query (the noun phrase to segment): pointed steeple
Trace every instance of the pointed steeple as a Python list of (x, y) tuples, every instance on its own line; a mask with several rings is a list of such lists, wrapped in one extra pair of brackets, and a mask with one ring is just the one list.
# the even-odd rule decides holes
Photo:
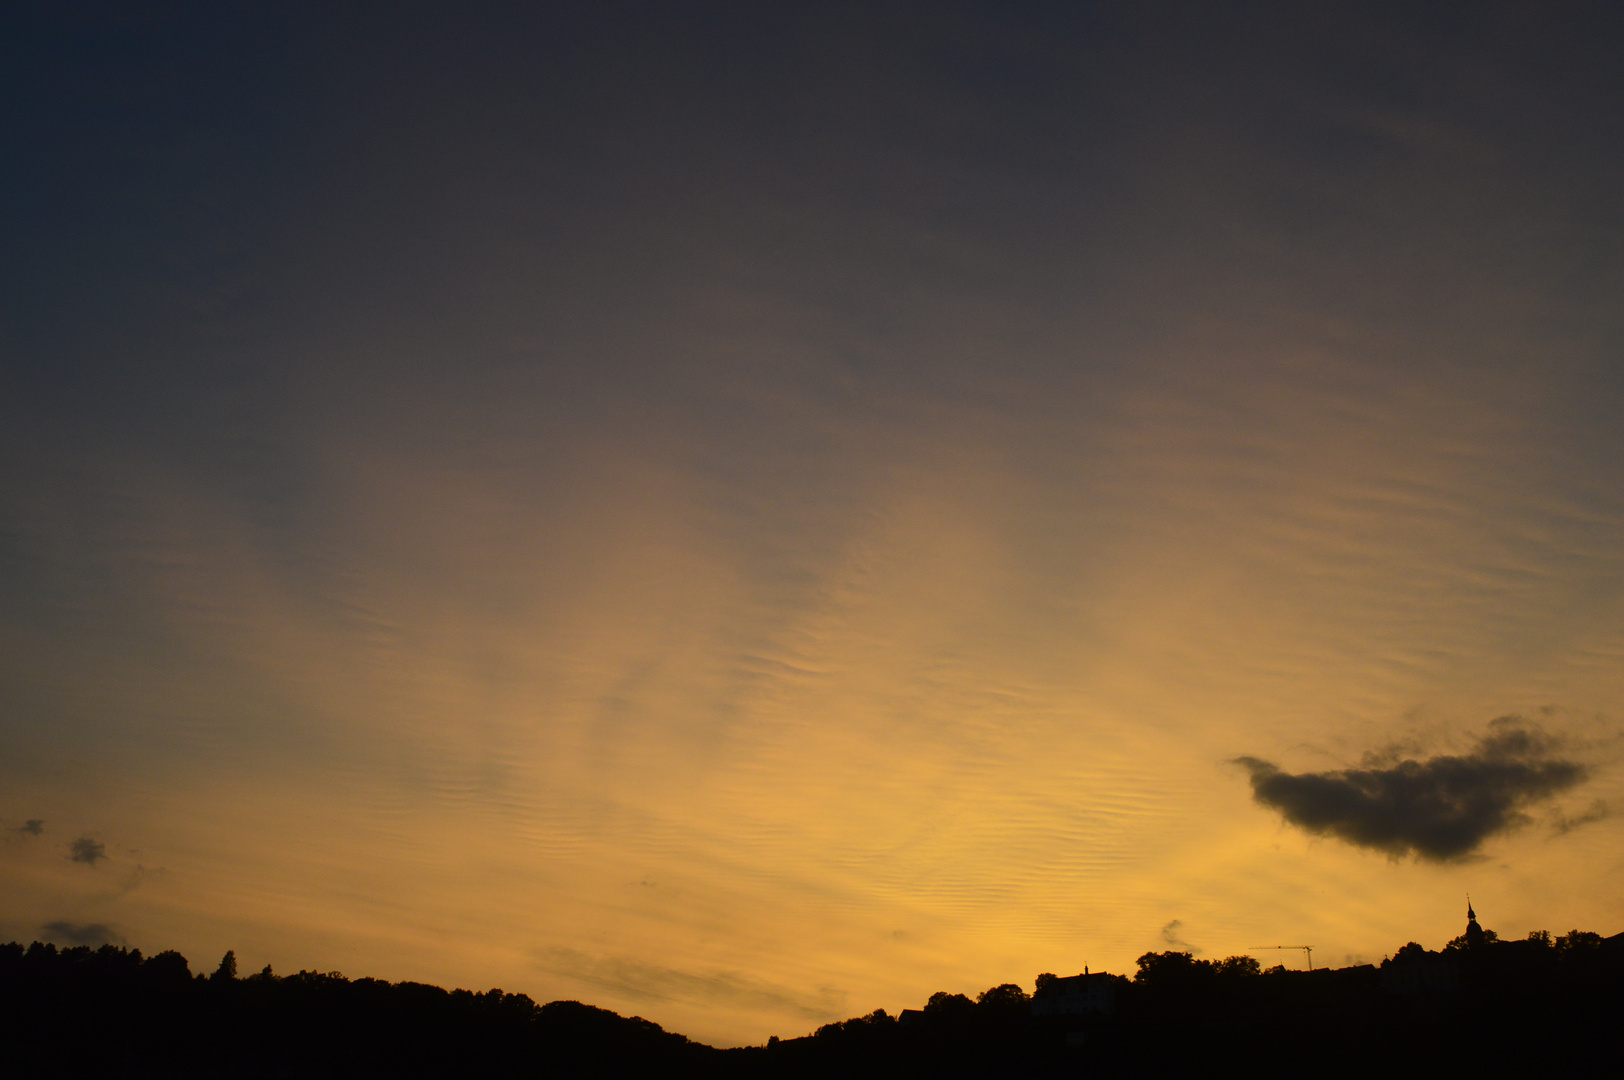
[(1485, 943), (1485, 936), (1484, 932), (1478, 923), (1468, 895), (1468, 922), (1465, 934), (1468, 947), (1474, 948)]

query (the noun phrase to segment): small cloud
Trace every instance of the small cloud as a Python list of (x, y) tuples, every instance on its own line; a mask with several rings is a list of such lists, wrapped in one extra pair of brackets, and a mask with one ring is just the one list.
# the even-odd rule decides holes
[(70, 945), (99, 946), (109, 944), (123, 944), (126, 939), (108, 924), (96, 923), (81, 924), (68, 921), (53, 921), (42, 926), (41, 930), (48, 941)]
[(1367, 756), (1359, 769), (1290, 775), (1271, 762), (1248, 756), (1233, 759), (1249, 771), (1254, 802), (1278, 810), (1286, 821), (1317, 835), (1331, 835), (1352, 844), (1399, 857), (1409, 854), (1432, 861), (1452, 861), (1469, 856), (1488, 838), (1530, 822), (1522, 807), (1550, 798), (1581, 783), (1587, 776), (1585, 765), (1556, 756), (1561, 743), (1515, 716), (1496, 719), (1473, 751), (1465, 756), (1440, 755), (1421, 761), (1401, 757), (1391, 749)]
[(71, 861), (84, 863), (94, 867), (98, 861), (106, 858), (104, 844), (88, 836), (83, 836), (70, 843), (70, 857)]
[(1583, 812), (1573, 817), (1569, 817), (1558, 808), (1551, 816), (1552, 834), (1556, 836), (1563, 835), (1579, 827), (1599, 821), (1609, 816), (1610, 810), (1605, 801), (1597, 799)]
[(1194, 946), (1181, 938), (1182, 920), (1174, 919), (1162, 927), (1160, 934), (1162, 941), (1173, 950), (1187, 952), (1193, 955), (1198, 955), (1203, 951), (1198, 947)]
[(36, 837), (42, 835), (44, 831), (44, 819), (29, 819), (21, 826), (12, 830), (18, 833)]

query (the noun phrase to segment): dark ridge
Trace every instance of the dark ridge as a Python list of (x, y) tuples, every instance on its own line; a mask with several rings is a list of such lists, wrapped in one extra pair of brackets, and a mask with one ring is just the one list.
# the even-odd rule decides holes
[(1605, 939), (1588, 931), (1502, 942), (1472, 921), (1467, 932), (1435, 953), (1410, 942), (1380, 964), (1317, 971), (1263, 970), (1252, 956), (1205, 962), (1179, 950), (1143, 955), (1133, 978), (1105, 973), (1038, 977), (1034, 995), (1007, 983), (970, 997), (941, 993), (895, 1017), (881, 1010), (758, 1047), (717, 1050), (647, 1022), (570, 1000), (539, 1005), (523, 994), (458, 990), (309, 971), (239, 977), (230, 952), (211, 975), (193, 974), (183, 956), (170, 950), (151, 957), (120, 946), (0, 945), (0, 1074), (9, 1077), (623, 1077), (822, 1078), (1064, 1077), (1090, 1075), (1311, 1071), (1334, 1076), (1500, 1075), (1574, 1068), (1607, 1051), (1624, 996), (1624, 934)]

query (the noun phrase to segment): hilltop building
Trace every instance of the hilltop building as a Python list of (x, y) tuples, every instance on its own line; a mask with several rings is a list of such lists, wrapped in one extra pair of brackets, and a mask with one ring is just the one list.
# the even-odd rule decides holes
[(1380, 984), (1385, 992), (1413, 1000), (1429, 1000), (1451, 998), (1460, 992), (1461, 985), (1458, 965), (1453, 955), (1415, 949), (1403, 949), (1390, 960), (1384, 961), (1380, 970)]
[(1468, 922), (1465, 933), (1466, 943), (1469, 948), (1477, 948), (1485, 944), (1487, 940), (1487, 936), (1477, 921), (1468, 896)]
[(1381, 965), (1381, 986), (1385, 992), (1403, 997), (1414, 1003), (1437, 1002), (1454, 998), (1461, 990), (1461, 964), (1467, 958), (1458, 950), (1462, 941), (1468, 951), (1477, 951), (1496, 939), (1481, 927), (1468, 897), (1468, 921), (1465, 933), (1442, 952), (1429, 952), (1412, 943), (1402, 948), (1392, 958)]
[(1031, 1001), (1031, 1013), (1034, 1017), (1081, 1015), (1107, 1015), (1115, 1012), (1115, 977), (1107, 974), (1089, 974), (1085, 968), (1085, 973), (1069, 977), (1053, 979), (1035, 993)]

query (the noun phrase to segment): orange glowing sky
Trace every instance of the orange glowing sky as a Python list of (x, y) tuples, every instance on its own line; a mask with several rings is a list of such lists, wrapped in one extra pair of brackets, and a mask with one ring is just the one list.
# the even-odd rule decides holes
[[(1413, 938), (1434, 949), (1462, 930), (1466, 892), (1498, 932), (1623, 930), (1624, 689), (1624, 115), (1617, 11), (1336, 7), (1078, 6), (916, 6), (591, 6), (543, 15), (496, 6), (289, 8), (265, 17), (174, 7), (103, 19), (48, 9), (7, 17), (6, 263), (0, 353), (0, 938), (180, 948), (199, 969), (233, 948), (245, 970), (310, 968), (584, 1000), (723, 1045), (801, 1034), (829, 1020), (1056, 971), (1129, 970), (1145, 950), (1313, 943), (1317, 963), (1373, 961)], [(1443, 860), (1305, 831), (1254, 799), (1242, 755), (1308, 774), (1472, 754), (1502, 716), (1584, 775)]]

